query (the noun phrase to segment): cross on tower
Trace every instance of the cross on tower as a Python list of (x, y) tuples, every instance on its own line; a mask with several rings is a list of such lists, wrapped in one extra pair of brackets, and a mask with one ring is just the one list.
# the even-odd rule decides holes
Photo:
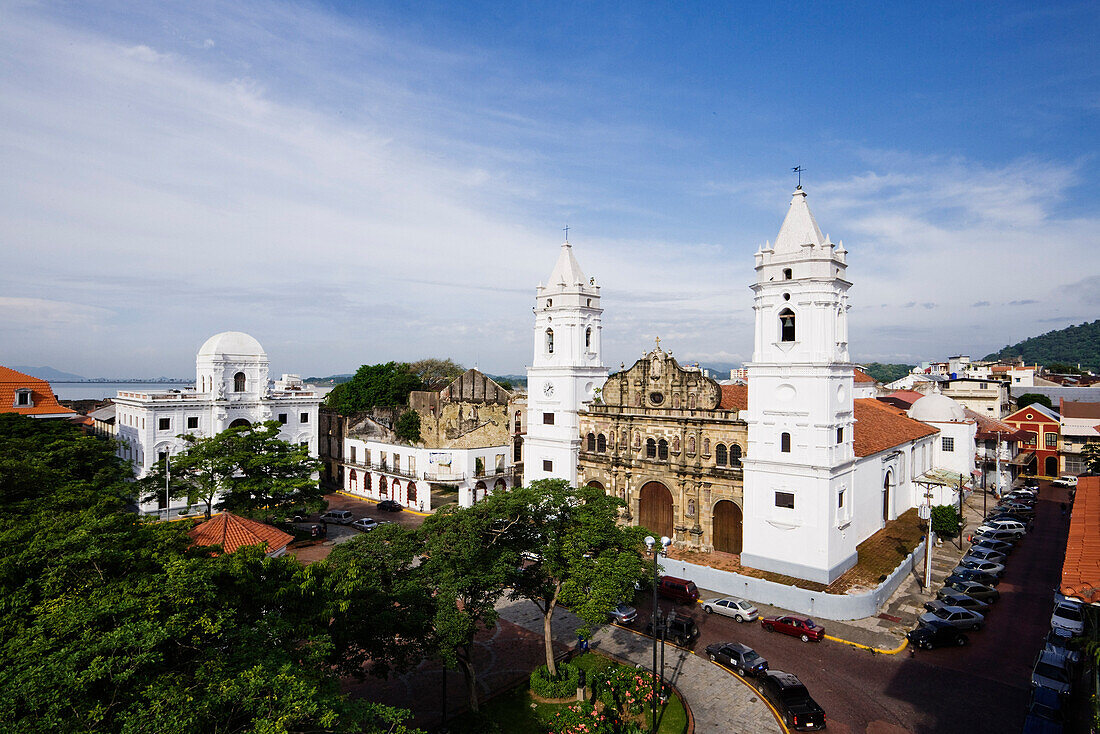
[(797, 177), (798, 184), (796, 188), (801, 189), (801, 174), (805, 169), (799, 165), (792, 168), (792, 172), (796, 173), (798, 178)]
[(660, 341), (659, 337), (655, 337), (655, 341), (656, 347), (659, 351), (660, 348)]
[(567, 224), (563, 229), (565, 233), (565, 241), (568, 242), (568, 232), (570, 228)]

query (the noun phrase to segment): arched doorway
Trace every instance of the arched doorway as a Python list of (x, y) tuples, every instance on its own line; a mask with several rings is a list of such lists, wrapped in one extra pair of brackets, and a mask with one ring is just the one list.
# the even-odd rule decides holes
[(229, 424), (228, 428), (251, 427), (251, 423), (247, 419), (239, 418)]
[(742, 549), (743, 514), (741, 509), (732, 500), (721, 500), (715, 504), (713, 511), (713, 542), (714, 550), (734, 554), (740, 554)]
[(357, 474), (356, 470), (352, 469), (349, 473), (349, 490), (353, 492), (357, 491)]
[(882, 492), (882, 518), (884, 523), (890, 521), (890, 491), (892, 479), (892, 472), (887, 470), (884, 480)]
[(659, 537), (662, 536), (673, 537), (673, 510), (671, 493), (661, 482), (647, 482), (640, 490), (639, 524), (645, 527)]
[(384, 476), (380, 476), (378, 486), (378, 493), (380, 497), (387, 497), (388, 495), (387, 478)]
[(400, 503), (402, 502), (401, 493), (401, 485), (400, 481), (396, 479), (392, 481), (391, 494), (391, 498), (395, 501)]
[(1045, 476), (1058, 476), (1058, 458), (1055, 456), (1050, 456), (1045, 459)]
[(487, 488), (485, 483), (483, 481), (479, 481), (475, 484), (474, 491), (474, 499), (473, 497), (475, 503), (479, 501), (485, 497)]
[(596, 480), (590, 480), (585, 486), (596, 488), (603, 492), (606, 490), (602, 483)]

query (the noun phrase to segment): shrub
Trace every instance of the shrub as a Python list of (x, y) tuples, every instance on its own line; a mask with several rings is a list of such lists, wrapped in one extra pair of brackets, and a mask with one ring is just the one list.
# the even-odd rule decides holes
[(558, 675), (556, 679), (551, 679), (546, 666), (542, 665), (533, 672), (530, 677), (530, 683), (531, 691), (544, 698), (563, 698), (575, 695), (579, 682), (579, 669), (575, 666), (567, 663), (563, 663), (558, 666)]
[(400, 415), (396, 423), (395, 429), (395, 433), (398, 438), (408, 443), (416, 443), (421, 440), (420, 423), (420, 418), (418, 413), (412, 410), (408, 410)]
[(569, 706), (556, 714), (550, 723), (550, 730), (555, 734), (633, 734), (642, 730), (633, 722), (628, 725), (623, 723), (613, 712), (606, 709), (598, 712), (592, 703), (585, 702)]
[(931, 522), (933, 532), (942, 537), (953, 538), (959, 534), (961, 519), (957, 508), (953, 505), (940, 505), (932, 508), (931, 513)]
[(653, 678), (651, 672), (619, 666), (593, 678), (593, 688), (596, 696), (610, 709), (632, 714), (642, 713), (653, 702)]

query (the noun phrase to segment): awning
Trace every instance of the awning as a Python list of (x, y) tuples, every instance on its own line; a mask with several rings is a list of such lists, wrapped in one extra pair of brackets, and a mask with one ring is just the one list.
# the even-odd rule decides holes
[(926, 485), (933, 485), (944, 486), (957, 489), (961, 484), (965, 487), (970, 484), (971, 477), (950, 470), (934, 468), (913, 479), (914, 482)]
[(1032, 463), (1035, 458), (1035, 451), (1029, 451), (1025, 452), (1020, 452), (1007, 463), (1014, 466), (1026, 466)]

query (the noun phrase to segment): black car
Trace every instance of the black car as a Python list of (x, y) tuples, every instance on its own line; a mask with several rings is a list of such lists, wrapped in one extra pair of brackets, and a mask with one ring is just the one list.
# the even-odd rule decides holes
[(1028, 710), (1029, 718), (1032, 717), (1061, 724), (1065, 721), (1065, 714), (1062, 697), (1056, 692), (1051, 689), (1043, 687), (1032, 688)]
[[(658, 636), (671, 641), (682, 647), (687, 647), (699, 637), (700, 633), (695, 621), (691, 617), (678, 614), (674, 611), (670, 611), (664, 619), (658, 619), (657, 628)], [(652, 618), (645, 627), (645, 635), (654, 636)]]
[(400, 512), (403, 508), (399, 503), (391, 499), (381, 500), (377, 505), (377, 508), (382, 511), (395, 512)]
[(1013, 543), (1003, 540), (998, 540), (990, 538), (986, 538), (979, 536), (975, 536), (971, 548), (987, 548), (1008, 555), (1015, 547)]
[(751, 648), (741, 643), (727, 642), (708, 644), (706, 651), (709, 659), (735, 671), (742, 676), (758, 676), (768, 669), (768, 662)]
[(943, 646), (962, 646), (968, 643), (968, 637), (956, 627), (946, 622), (933, 621), (923, 624), (908, 632), (906, 636), (910, 643), (916, 647), (927, 650)]
[(990, 602), (973, 597), (949, 587), (943, 587), (937, 594), (937, 602), (926, 602), (924, 606), (930, 611), (933, 611), (933, 604), (940, 603), (951, 606), (956, 606), (985, 615), (990, 607)]
[(944, 581), (945, 585), (950, 585), (956, 582), (963, 581), (973, 581), (987, 586), (994, 587), (998, 585), (1001, 580), (991, 574), (975, 569), (960, 567), (956, 567), (948, 577)]
[(826, 715), (824, 710), (809, 694), (807, 689), (796, 676), (782, 671), (768, 670), (759, 678), (759, 689), (762, 695), (772, 703), (783, 717), (787, 727), (802, 731), (814, 731), (826, 728)]
[(963, 594), (982, 601), (992, 603), (999, 599), (999, 592), (995, 589), (977, 582), (969, 581), (955, 581), (945, 585), (944, 589), (961, 592)]

